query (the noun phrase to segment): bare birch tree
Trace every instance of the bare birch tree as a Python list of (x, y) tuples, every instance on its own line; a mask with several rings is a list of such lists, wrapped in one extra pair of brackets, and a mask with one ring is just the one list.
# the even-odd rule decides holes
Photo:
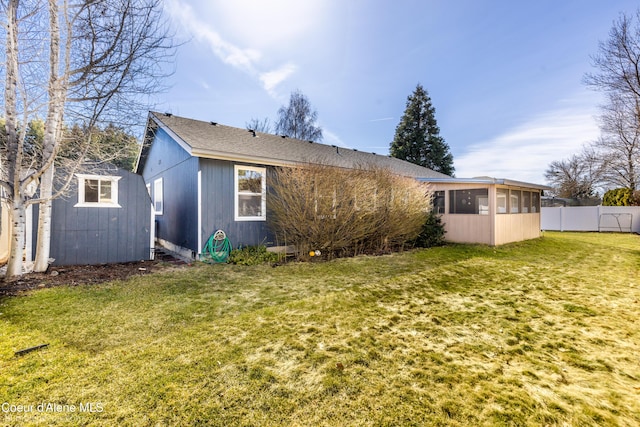
[[(64, 123), (80, 123), (90, 130), (101, 122), (111, 122), (126, 126), (140, 123), (147, 97), (160, 89), (160, 80), (165, 74), (161, 64), (173, 55), (173, 43), (161, 15), (161, 0), (96, 0), (89, 2), (71, 2), (67, 0), (2, 0), (0, 4), (6, 23), (4, 58), (5, 68), (4, 107), (7, 142), (2, 153), (1, 184), (12, 206), (12, 240), (7, 276), (16, 276), (23, 272), (24, 223), (25, 209), (30, 204), (39, 203), (38, 236), (34, 269), (42, 272), (48, 267), (51, 224), (51, 200), (63, 192), (91, 149), (91, 131), (72, 157), (59, 156), (66, 142), (63, 133)], [(44, 137), (41, 147), (29, 147), (25, 138), (28, 120), (36, 116), (45, 117)], [(34, 185), (39, 191), (33, 196)]]
[(275, 132), (289, 137), (318, 142), (322, 140), (323, 136), (321, 127), (317, 125), (318, 113), (311, 105), (307, 97), (301, 91), (297, 90), (290, 95), (289, 105), (280, 107), (277, 113), (278, 118), (275, 124)]
[(638, 171), (640, 167), (640, 146), (639, 141), (640, 129), (640, 9), (634, 15), (622, 14), (613, 24), (607, 40), (600, 43), (598, 53), (591, 58), (596, 72), (585, 75), (585, 83), (595, 89), (607, 94), (608, 102), (603, 108), (601, 116), (601, 126), (602, 136), (595, 146), (603, 152), (603, 160), (607, 160), (609, 166), (607, 176), (611, 185), (622, 185), (632, 190), (636, 190), (638, 185)]

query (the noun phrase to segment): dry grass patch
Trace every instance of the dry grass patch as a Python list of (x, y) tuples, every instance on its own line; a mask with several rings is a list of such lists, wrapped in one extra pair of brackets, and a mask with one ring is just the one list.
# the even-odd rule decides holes
[[(99, 402), (104, 410), (91, 413), (0, 413), (4, 425), (107, 425), (336, 425), (376, 426), (383, 425), (640, 425), (640, 336), (636, 324), (640, 314), (640, 238), (635, 235), (548, 233), (543, 239), (496, 248), (456, 245), (382, 257), (367, 257), (273, 267), (201, 266), (99, 286), (50, 289), (0, 301), (0, 402), (28, 405), (49, 402), (78, 406), (82, 402)], [(48, 341), (50, 348), (14, 358), (15, 350)]]

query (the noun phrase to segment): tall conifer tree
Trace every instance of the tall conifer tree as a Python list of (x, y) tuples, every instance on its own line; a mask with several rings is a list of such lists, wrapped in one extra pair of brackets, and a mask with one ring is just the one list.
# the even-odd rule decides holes
[(440, 131), (435, 118), (435, 109), (427, 92), (419, 83), (415, 90), (407, 99), (406, 109), (396, 129), (395, 137), (390, 147), (391, 156), (408, 161), (451, 176), (454, 174), (453, 157), (449, 151), (449, 147), (440, 135)]

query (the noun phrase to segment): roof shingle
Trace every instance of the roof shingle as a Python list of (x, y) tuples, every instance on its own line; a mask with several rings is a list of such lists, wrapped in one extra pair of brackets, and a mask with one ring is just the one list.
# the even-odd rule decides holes
[[(180, 117), (174, 115), (151, 112), (150, 119), (174, 137), (193, 156), (223, 159), (270, 165), (320, 164), (348, 168), (377, 168), (388, 169), (394, 173), (404, 176), (430, 178), (448, 178), (449, 176), (424, 167), (385, 155), (363, 152), (351, 149), (258, 132), (223, 125), (213, 122), (209, 122)], [(145, 152), (140, 160), (144, 161)]]

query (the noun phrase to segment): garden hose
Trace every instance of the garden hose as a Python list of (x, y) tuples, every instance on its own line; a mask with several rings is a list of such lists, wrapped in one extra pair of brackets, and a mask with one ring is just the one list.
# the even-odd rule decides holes
[(209, 260), (216, 263), (221, 263), (226, 261), (232, 250), (232, 246), (230, 241), (222, 230), (218, 230), (212, 234), (207, 241), (202, 251), (203, 261), (208, 262)]

